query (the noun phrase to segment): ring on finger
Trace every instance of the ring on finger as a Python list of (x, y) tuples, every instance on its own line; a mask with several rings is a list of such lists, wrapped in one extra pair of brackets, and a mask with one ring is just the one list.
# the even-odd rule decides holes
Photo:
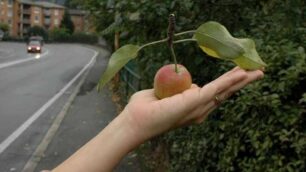
[(214, 101), (215, 105), (219, 105), (223, 102), (222, 101), (218, 95), (217, 94), (214, 98)]

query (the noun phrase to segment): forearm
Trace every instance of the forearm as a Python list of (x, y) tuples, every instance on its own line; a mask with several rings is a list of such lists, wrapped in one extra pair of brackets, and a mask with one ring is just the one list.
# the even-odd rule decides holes
[(113, 169), (120, 161), (125, 155), (139, 145), (141, 141), (134, 130), (128, 121), (128, 115), (124, 114), (121, 114), (116, 118), (94, 138), (87, 143), (67, 160), (53, 170), (55, 172), (82, 172), (86, 171), (91, 172), (112, 171)]

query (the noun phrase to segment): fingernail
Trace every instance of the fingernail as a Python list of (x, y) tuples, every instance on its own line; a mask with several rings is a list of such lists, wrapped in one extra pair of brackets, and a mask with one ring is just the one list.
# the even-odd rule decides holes
[(258, 79), (262, 79), (264, 77), (264, 73), (262, 72), (261, 72), (258, 78)]
[(262, 69), (258, 69), (261, 70), (263, 73), (265, 71), (265, 67), (260, 68)]

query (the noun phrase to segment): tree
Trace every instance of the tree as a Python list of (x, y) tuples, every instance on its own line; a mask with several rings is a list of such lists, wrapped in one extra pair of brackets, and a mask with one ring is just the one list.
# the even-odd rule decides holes
[(81, 5), (85, 2), (83, 2), (80, 0), (66, 0), (64, 4), (65, 6), (66, 7), (72, 9), (79, 9), (83, 7)]
[(9, 25), (4, 23), (0, 23), (0, 31), (1, 29), (4, 33), (5, 32), (9, 31)]
[(44, 38), (44, 40), (47, 40), (48, 38), (48, 34), (47, 32), (43, 27), (39, 26), (33, 26), (34, 27), (30, 27), (28, 30), (27, 36), (29, 37), (32, 36), (40, 36)]
[(60, 27), (66, 29), (70, 35), (71, 34), (74, 32), (74, 24), (71, 19), (71, 17), (68, 11), (66, 10), (65, 10), (63, 18), (61, 22), (61, 23)]

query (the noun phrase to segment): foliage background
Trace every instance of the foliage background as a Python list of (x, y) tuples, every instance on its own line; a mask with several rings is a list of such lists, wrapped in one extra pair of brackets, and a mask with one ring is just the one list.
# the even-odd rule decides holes
[[(140, 44), (161, 39), (166, 37), (167, 18), (170, 13), (175, 13), (177, 17), (177, 32), (195, 29), (201, 24), (210, 20), (218, 21), (227, 27), (230, 32), (236, 37), (248, 37), (255, 40), (259, 54), (268, 65), (265, 72), (265, 78), (246, 87), (227, 101), (217, 110), (201, 125), (188, 127), (174, 131), (154, 139), (143, 145), (140, 150), (143, 154), (143, 162), (147, 171), (305, 171), (306, 167), (306, 80), (306, 58), (305, 51), (306, 39), (305, 0), (285, 0), (281, 1), (273, 0), (203, 0), (199, 1), (187, 0), (111, 0), (105, 1), (89, 0), (82, 3), (83, 7), (90, 10), (94, 17), (97, 29), (103, 33), (109, 42), (113, 42), (113, 32), (121, 32), (121, 44), (129, 43)], [(226, 62), (216, 60), (207, 56), (193, 43), (186, 43), (174, 46), (180, 63), (184, 64), (191, 72), (195, 83), (203, 85), (235, 66)], [(151, 88), (155, 72), (164, 64), (171, 63), (170, 51), (164, 43), (144, 50), (137, 59), (132, 62), (135, 70), (142, 76), (142, 88)]]

